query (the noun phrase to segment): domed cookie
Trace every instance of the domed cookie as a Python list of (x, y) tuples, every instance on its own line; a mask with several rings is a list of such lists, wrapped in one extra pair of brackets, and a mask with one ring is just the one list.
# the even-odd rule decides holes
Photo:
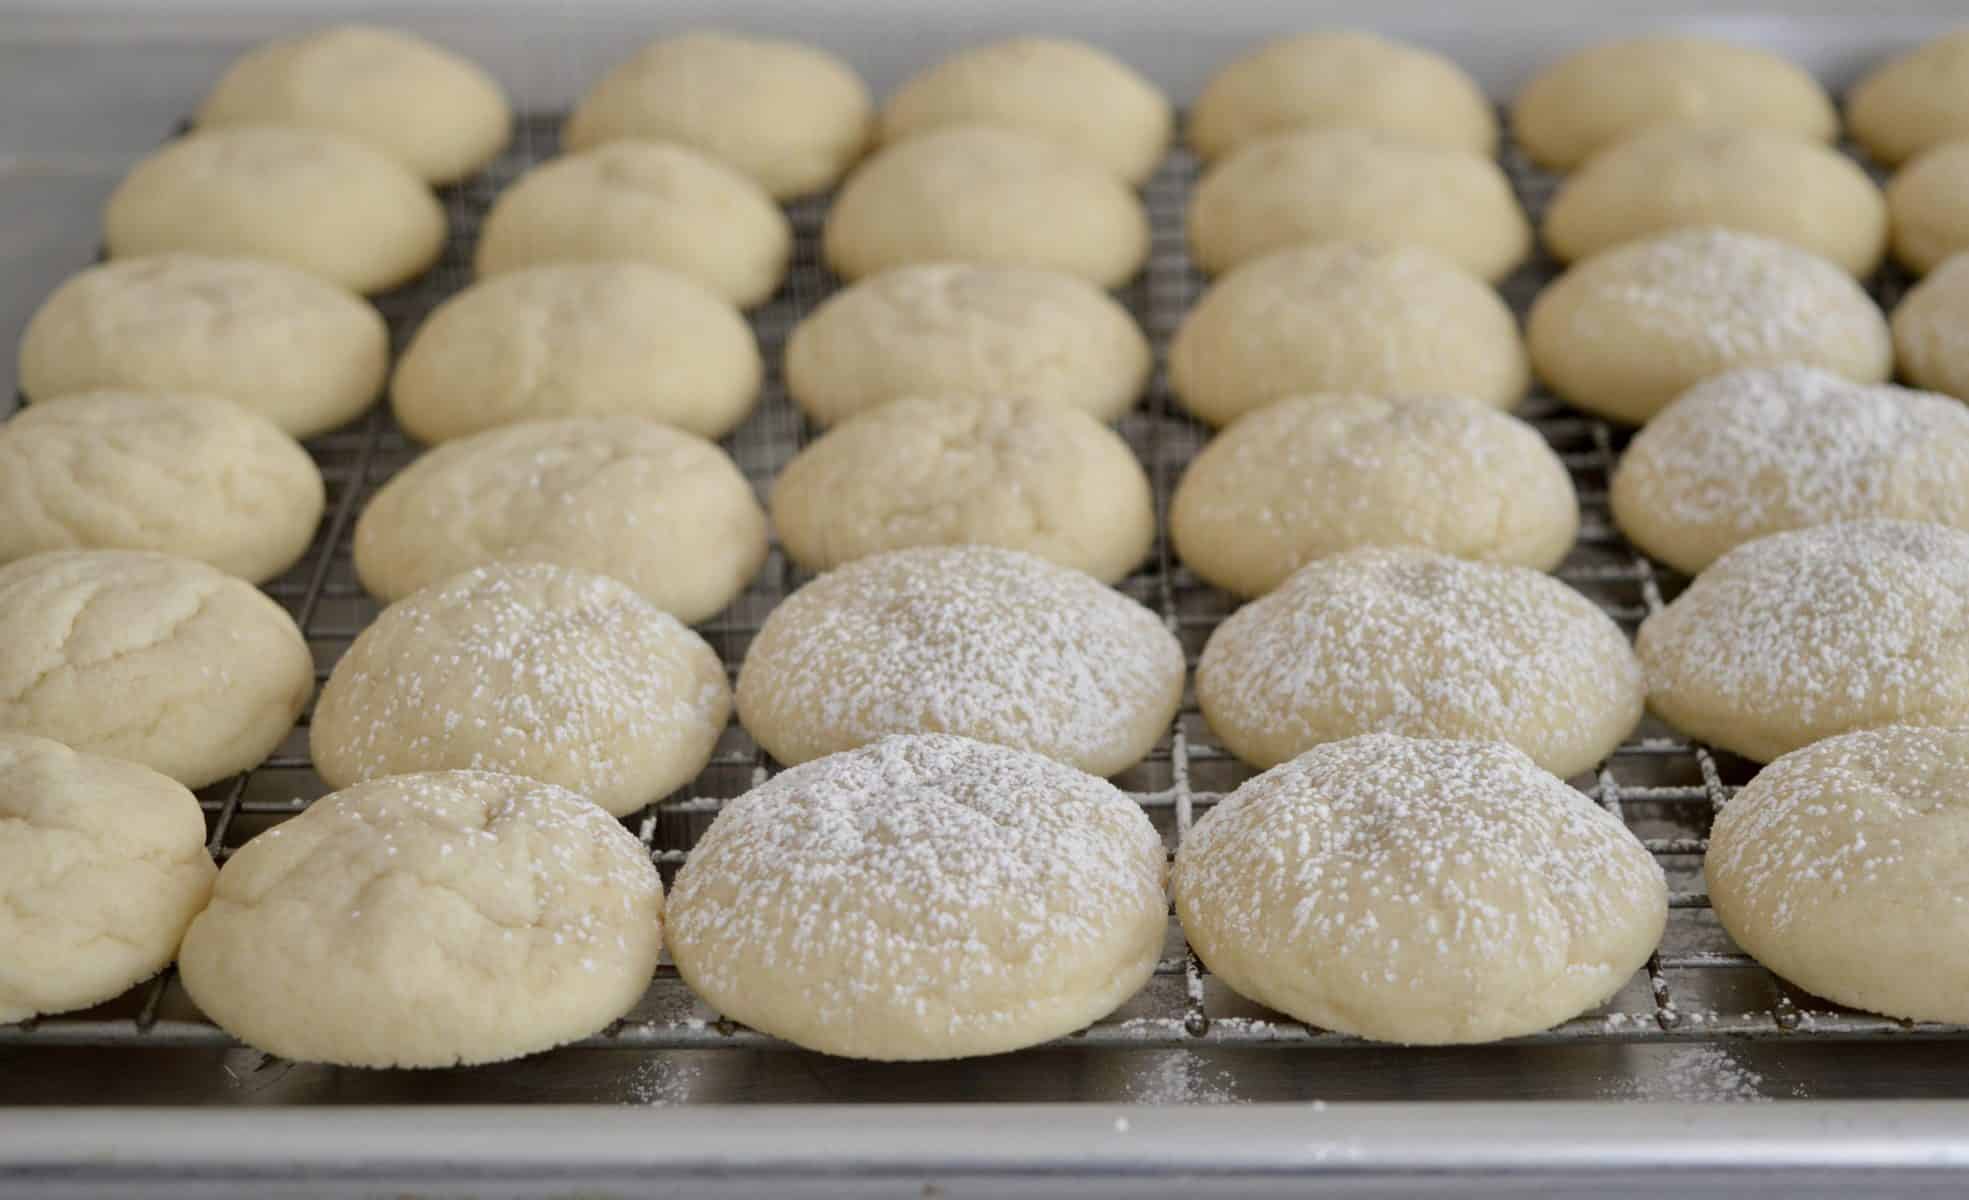
[(1942, 144), (1922, 153), (1897, 172), (1887, 186), (1886, 197), (1892, 220), (1894, 257), (1909, 270), (1918, 274), (1933, 270), (1949, 257), (1969, 248), (1969, 201), (1963, 193), (1969, 188), (1969, 140)]
[(180, 977), (193, 1002), (222, 1028), (256, 1049), (295, 1061), (366, 1067), (444, 1067), (503, 1061), (546, 1050), (597, 1032), (628, 1012), (648, 988), (662, 944), (663, 888), (646, 848), (605, 811), (565, 789), (511, 775), (456, 771), (381, 778), (325, 797), (238, 849), (220, 872), (210, 906), (191, 924), (180, 955)]
[(1939, 36), (1875, 68), (1847, 92), (1847, 123), (1851, 134), (1874, 159), (1892, 166), (1934, 146), (1969, 135), (1969, 29)]
[(956, 1058), (1010, 1051), (1072, 1033), (1114, 1010), (1147, 983), (1167, 936), (1163, 844), (1140, 807), (1110, 784), (1037, 755), (951, 736), (893, 737), (787, 770), (724, 806), (677, 876), (669, 914), (669, 948), (682, 979), (718, 1013), (824, 1054), (890, 1061)]
[(1312, 1025), (1378, 1040), (1415, 1044), (1475, 1043), (1528, 1034), (1555, 1026), (1606, 1001), (1644, 965), (1666, 926), (1667, 892), (1661, 868), (1619, 820), (1506, 745), (1374, 735), (1321, 746), (1244, 784), (1200, 819), (1178, 849), (1173, 878), (1176, 908), (1189, 943), (1211, 971), (1240, 993)]
[(749, 649), (737, 684), (737, 710), (746, 729), (778, 761), (789, 765), (861, 746), (892, 733), (945, 732), (1037, 752), (1098, 775), (1115, 775), (1141, 760), (1166, 730), (1182, 696), (1185, 666), (1181, 645), (1152, 612), (1090, 577), (1021, 552), (981, 545), (902, 550), (858, 560), (807, 583), (774, 610)]
[(1413, 549), (1359, 549), (1324, 558), (1301, 569), (1276, 590), (1239, 610), (1213, 632), (1197, 665), (1197, 701), (1213, 733), (1240, 759), (1264, 769), (1320, 745), (1370, 733), (1507, 742), (1556, 775), (1571, 776), (1595, 767), (1634, 730), (1643, 710), (1641, 670), (1619, 626), (1569, 585), (1527, 568), (1470, 562)]
[(1360, 546), (1411, 546), (1473, 559), (1552, 569), (1569, 553), (1579, 524), (1578, 504), (1568, 471), (1535, 429), (1508, 415), (1463, 397), (1381, 397), (1329, 394), (1292, 397), (1244, 415), (1211, 441), (1185, 470), (1170, 504), (1171, 542), (1184, 564), (1208, 581), (1243, 596), (1263, 595), (1308, 561)]
[(1895, 355), (1903, 375), (1912, 384), (1962, 398), (1969, 398), (1969, 326), (1969, 256), (1960, 255), (1950, 259), (1907, 292), (1892, 314), (1891, 327)]

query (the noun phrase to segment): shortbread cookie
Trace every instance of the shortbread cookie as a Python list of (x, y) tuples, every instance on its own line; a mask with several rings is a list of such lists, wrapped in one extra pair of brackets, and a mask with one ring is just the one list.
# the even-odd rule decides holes
[(1142, 760), (1167, 728), (1182, 695), (1185, 666), (1181, 645), (1153, 612), (1085, 575), (1022, 552), (982, 546), (917, 548), (865, 558), (830, 572), (799, 589), (771, 613), (747, 654), (737, 685), (737, 710), (746, 729), (778, 761), (789, 765), (865, 745), (891, 733), (947, 732), (1040, 753), (1099, 775), (1114, 775)]
[(1892, 166), (1941, 143), (1969, 136), (1969, 29), (1942, 35), (1879, 66), (1853, 86), (1847, 95), (1847, 123), (1852, 136), (1877, 160)]
[(663, 890), (647, 849), (599, 807), (565, 789), (512, 775), (456, 771), (382, 778), (323, 798), (234, 852), (220, 873), (211, 902), (187, 932), (179, 960), (183, 986), (207, 1017), (250, 1046), (285, 1059), (363, 1067), (445, 1067), (506, 1060), (549, 1049), (600, 1031), (629, 1010), (647, 990), (662, 944)]
[(379, 490), (357, 522), (353, 563), (366, 590), (389, 602), (475, 567), (496, 562), (547, 562), (594, 571), (620, 579), (687, 624), (702, 621), (726, 607), (760, 569), (767, 552), (766, 519), (746, 479), (716, 444), (639, 417), (523, 422), (452, 441), (424, 455)]
[(1942, 144), (1922, 153), (1901, 169), (1890, 181), (1886, 195), (1892, 218), (1894, 256), (1901, 264), (1918, 275), (1932, 270), (1950, 257), (1969, 248), (1969, 140)]
[(266, 419), (226, 401), (202, 395), (108, 391), (78, 394), (22, 412), (0, 427), (0, 564), (52, 549), (150, 550), (203, 561), (254, 583), (272, 578), (296, 562), (311, 544), (324, 512), (325, 489), (321, 473), (303, 448)]
[(205, 848), (206, 827), (198, 802), (182, 785), (139, 765), (71, 751), (54, 741), (17, 734), (0, 734), (0, 1024), (88, 1007), (116, 996), (171, 964), (187, 926), (207, 902), (216, 870)]
[(684, 981), (719, 1013), (825, 1054), (891, 1061), (941, 1059), (1006, 1052), (1072, 1033), (1111, 1012), (1148, 982), (1167, 935), (1163, 844), (1140, 807), (1112, 785), (1037, 755), (947, 735), (897, 737), (791, 769), (725, 805), (677, 877), (669, 915), (669, 950)]
[(1642, 671), (1620, 627), (1581, 594), (1558, 580), (1526, 568), (1471, 562), (1420, 550), (1360, 549), (1321, 559), (1301, 569), (1276, 590), (1239, 610), (1214, 631), (1197, 665), (1197, 701), (1214, 734), (1239, 758), (1263, 769), (1323, 744), (1373, 732), (1511, 743), (1555, 775), (1570, 776), (1596, 766), (1633, 731), (1643, 712)]
[(1969, 256), (1957, 256), (1936, 269), (1907, 293), (1892, 314), (1891, 329), (1896, 358), (1902, 375), (1911, 383), (1959, 398), (1969, 398), (1969, 301)]
[(771, 499), (772, 522), (789, 557), (808, 570), (823, 571), (872, 554), (918, 545), (983, 544), (1024, 550), (1111, 583), (1129, 574), (1148, 554), (1156, 532), (1154, 503), (1148, 476), (1125, 441), (1090, 415), (1049, 400), (1018, 396), (949, 395), (906, 398), (858, 414), (809, 445), (790, 461), (774, 483)]
[(1189, 943), (1212, 973), (1246, 996), (1315, 1026), (1384, 1041), (1418, 1044), (1475, 1043), (1533, 1033), (1564, 1022), (1606, 1001), (1644, 965), (1665, 928), (1668, 896), (1663, 873), (1645, 847), (1618, 819), (1507, 745), (1374, 735), (1320, 747), (1246, 783), (1203, 816), (1180, 844), (1173, 875), (1176, 908)]
[(286, 737), (313, 692), (314, 666), (308, 643), (285, 610), (249, 584), (201, 563), (154, 553), (101, 550), (48, 552), (0, 567), (0, 730), (48, 737), (82, 752), (137, 762), (195, 789), (256, 766)]
[(273, 125), (240, 125), (197, 131), (170, 143), (136, 164), (108, 200), (104, 216), (107, 251), (113, 259), (174, 252), (271, 259), (357, 292), (374, 293), (396, 287), (423, 273), (438, 257), (447, 234), (444, 213), (427, 186), (400, 163), (362, 142), (322, 130)]

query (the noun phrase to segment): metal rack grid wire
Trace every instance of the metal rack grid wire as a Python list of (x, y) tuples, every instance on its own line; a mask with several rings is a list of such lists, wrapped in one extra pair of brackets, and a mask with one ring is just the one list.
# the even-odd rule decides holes
[[(1969, 1031), (1842, 1010), (1790, 988), (1740, 952), (1716, 924), (1701, 886), (1700, 864), (1711, 818), (1755, 768), (1694, 743), (1650, 719), (1596, 771), (1572, 782), (1630, 826), (1664, 866), (1671, 888), (1669, 929), (1644, 969), (1602, 1008), (1518, 1041), (1525, 1044), (1675, 1042), (1745, 1039), (1961, 1038)], [(1153, 234), (1145, 273), (1119, 294), (1156, 346), (1158, 367), (1145, 399), (1118, 426), (1149, 472), (1158, 508), (1159, 533), (1147, 565), (1118, 586), (1159, 613), (1183, 642), (1192, 667), (1206, 637), (1236, 604), (1179, 565), (1166, 539), (1168, 501), (1178, 476), (1208, 436), (1174, 404), (1163, 367), (1169, 338), (1206, 283), (1188, 261), (1182, 214), (1199, 166), (1180, 149), (1170, 155), (1143, 191)], [(314, 651), (320, 680), (379, 608), (355, 581), (350, 536), (364, 502), (418, 453), (381, 404), (351, 427), (309, 441), (329, 487), (328, 517), (303, 562), (266, 588), (295, 615)], [(1072, 1045), (1137, 1049), (1348, 1045), (1360, 1041), (1251, 1006), (1208, 974), (1172, 919), (1168, 943), (1149, 986), (1114, 1015), (1065, 1040)], [(1556, 574), (1597, 602), (1629, 633), (1686, 582), (1629, 547), (1611, 522), (1606, 485), (1625, 435), (1536, 393), (1518, 412), (1543, 434), (1572, 474), (1583, 509), (1579, 540)], [(762, 496), (774, 475), (813, 435), (786, 395), (779, 371), (784, 343), (793, 325), (841, 285), (823, 266), (819, 249), (824, 197), (789, 206), (796, 242), (787, 279), (773, 299), (750, 315), (768, 366), (761, 404), (725, 445)], [(441, 261), (420, 280), (378, 300), (399, 352), (430, 310), (471, 281), (470, 254), (489, 204), (517, 175), (557, 151), (557, 115), (523, 116), (513, 146), (482, 174), (443, 193), (451, 233)], [(96, 1010), (0, 1028), (0, 1045), (230, 1047), (230, 1037), (201, 1017), (169, 972)], [(1147, 810), (1172, 852), (1197, 818), (1252, 772), (1215, 745), (1190, 694), (1148, 760), (1116, 779)], [(691, 787), (627, 819), (668, 880), (723, 803), (769, 776), (775, 767), (735, 722), (722, 737), (711, 762)], [(327, 791), (308, 762), (308, 715), (266, 764), (201, 794), (212, 852), (219, 858)], [(578, 1047), (649, 1050), (777, 1047), (785, 1044), (723, 1020), (691, 996), (666, 960), (636, 1011)], [(806, 578), (775, 547), (764, 569), (732, 607), (699, 628), (734, 674), (767, 613)], [(1501, 160), (1528, 213), (1540, 217), (1556, 184), (1507, 143)], [(1540, 254), (1500, 286), (1519, 316), (1559, 268)], [(1890, 307), (1906, 283), (1890, 267), (1871, 283), (1874, 296)]]

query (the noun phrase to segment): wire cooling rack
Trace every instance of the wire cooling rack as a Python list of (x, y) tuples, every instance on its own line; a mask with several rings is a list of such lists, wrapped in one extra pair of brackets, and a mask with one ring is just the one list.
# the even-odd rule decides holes
[[(1663, 865), (1671, 885), (1670, 918), (1662, 943), (1643, 970), (1603, 1007), (1520, 1043), (1961, 1037), (1969, 1030), (1853, 1013), (1791, 989), (1737, 950), (1709, 912), (1700, 869), (1711, 818), (1755, 768), (1691, 742), (1650, 719), (1595, 772), (1572, 781), (1633, 829)], [(381, 404), (353, 426), (308, 442), (328, 484), (329, 515), (303, 562), (266, 588), (295, 615), (314, 651), (319, 680), (380, 608), (356, 583), (350, 545), (355, 519), (373, 492), (418, 454)], [(1584, 513), (1578, 543), (1556, 573), (1602, 606), (1629, 633), (1686, 582), (1629, 547), (1610, 521), (1606, 489), (1624, 434), (1537, 393), (1518, 411), (1547, 438), (1572, 475)], [(1073, 1045), (1135, 1048), (1341, 1046), (1359, 1040), (1299, 1023), (1246, 1003), (1203, 970), (1172, 919), (1167, 946), (1149, 985), (1118, 1012), (1065, 1041)], [(791, 327), (840, 285), (822, 264), (819, 250), (824, 198), (791, 205), (795, 244), (789, 275), (776, 297), (751, 315), (769, 369), (760, 407), (724, 444), (762, 496), (774, 475), (813, 435), (786, 395), (778, 368)], [(471, 282), (471, 251), (488, 206), (521, 172), (556, 152), (559, 116), (522, 117), (513, 146), (481, 175), (443, 193), (451, 234), (441, 262), (413, 285), (379, 299), (398, 352), (433, 307)], [(233, 1040), (201, 1017), (169, 973), (89, 1012), (0, 1028), (0, 1046), (229, 1047)], [(1176, 721), (1147, 760), (1116, 780), (1149, 814), (1172, 852), (1199, 815), (1252, 773), (1216, 745), (1188, 695)], [(1120, 295), (1164, 358), (1170, 336), (1205, 284), (1187, 258), (1182, 215), (1198, 164), (1177, 150), (1144, 189), (1154, 237), (1148, 269)], [(722, 737), (710, 765), (690, 787), (628, 819), (669, 881), (722, 803), (769, 777), (774, 766), (735, 722)], [(299, 727), (261, 768), (200, 793), (213, 853), (219, 858), (327, 791), (309, 764), (306, 714)], [(578, 1046), (652, 1051), (785, 1045), (719, 1018), (691, 995), (666, 960), (642, 1003), (626, 1019)], [(1119, 586), (1156, 611), (1183, 642), (1191, 662), (1235, 602), (1182, 568), (1160, 535), (1148, 564)], [(1208, 436), (1175, 405), (1160, 368), (1143, 400), (1119, 428), (1147, 467), (1161, 517), (1180, 473)], [(731, 608), (700, 628), (734, 676), (752, 637), (776, 603), (806, 580), (775, 548), (763, 570)], [(1541, 216), (1555, 183), (1507, 144), (1502, 161), (1529, 214)], [(1502, 292), (1520, 317), (1558, 267), (1540, 255), (1503, 283)], [(1890, 268), (1872, 283), (1875, 297), (1890, 307), (1906, 283)]]

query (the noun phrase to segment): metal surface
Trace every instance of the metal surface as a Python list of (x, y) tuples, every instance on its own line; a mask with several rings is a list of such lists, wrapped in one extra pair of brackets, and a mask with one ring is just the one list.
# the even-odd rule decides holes
[[(1659, 1194), (1659, 1175), (1608, 1175), (1668, 1164), (1684, 1191), (1745, 1187), (1730, 1171), (1752, 1165), (1785, 1194), (1847, 1194), (1873, 1176), (1826, 1175), (1825, 1166), (1898, 1172), (1953, 1163), (1961, 1151), (1959, 1106), (1611, 1107), (1576, 1102), (1969, 1097), (1969, 1032), (1842, 1011), (1791, 989), (1739, 953), (1709, 914), (1699, 867), (1711, 817), (1753, 768), (1691, 744), (1650, 719), (1597, 773), (1573, 781), (1629, 824), (1665, 866), (1673, 906), (1660, 952), (1607, 1006), (1542, 1034), (1496, 1046), (1430, 1050), (1379, 1046), (1289, 1021), (1244, 1002), (1199, 967), (1173, 922), (1163, 961), (1145, 992), (1086, 1032), (1028, 1052), (960, 1063), (883, 1065), (824, 1058), (724, 1023), (691, 996), (667, 963), (629, 1019), (578, 1046), (509, 1065), (443, 1072), (363, 1072), (267, 1060), (204, 1021), (169, 975), (93, 1011), (0, 1029), (0, 1105), (231, 1105), (229, 1116), (98, 1108), (0, 1116), (0, 1195), (154, 1194), (165, 1180), (184, 1195), (415, 1191), (645, 1193), (658, 1181), (818, 1194), (1034, 1194), (1094, 1175), (1126, 1194), (1305, 1191), (1301, 1172), (1317, 1173), (1325, 1195), (1405, 1194), (1455, 1178), (1469, 1194), (1506, 1194), (1587, 1177), (1606, 1195)], [(378, 609), (355, 582), (348, 538), (366, 498), (416, 454), (381, 406), (353, 427), (309, 443), (330, 485), (330, 516), (304, 564), (268, 587), (304, 627), (323, 675)], [(1579, 543), (1559, 573), (1631, 630), (1684, 582), (1628, 548), (1609, 520), (1605, 489), (1624, 435), (1536, 395), (1523, 409), (1570, 468), (1585, 511)], [(770, 370), (761, 407), (725, 445), (760, 490), (811, 434), (786, 398), (777, 372), (787, 331), (837, 285), (818, 262), (821, 200), (792, 206), (797, 245), (787, 284), (753, 319)], [(1251, 773), (1217, 747), (1190, 699), (1150, 759), (1120, 778), (1174, 847), (1199, 814)], [(489, 201), (525, 167), (553, 153), (555, 118), (526, 118), (512, 150), (484, 175), (444, 195), (453, 233), (443, 262), (416, 285), (381, 300), (399, 350), (430, 308), (469, 281), (469, 251)], [(1155, 235), (1149, 269), (1121, 295), (1161, 351), (1203, 284), (1186, 259), (1181, 216), (1196, 164), (1176, 153), (1145, 189)], [(668, 878), (720, 806), (774, 769), (736, 724), (692, 788), (629, 819)], [(200, 795), (220, 857), (325, 791), (307, 763), (305, 721), (264, 767)], [(1148, 566), (1121, 586), (1162, 615), (1193, 657), (1234, 602), (1181, 569), (1162, 540)], [(1207, 433), (1178, 411), (1162, 371), (1120, 429), (1147, 465), (1160, 507)], [(701, 630), (734, 671), (764, 617), (803, 578), (776, 552), (746, 594)], [(546, 1105), (797, 1104), (802, 1107), (645, 1115)], [(1541, 1108), (1356, 1106), (1355, 1100), (1458, 1101), (1529, 1098), (1569, 1101)], [(1535, 217), (1553, 185), (1507, 149), (1504, 163)], [(1555, 268), (1540, 258), (1502, 285), (1520, 314)], [(943, 1109), (949, 1101), (1098, 1101), (1068, 1109)], [(1285, 1099), (1335, 1102), (1328, 1108), (1249, 1106), (1214, 1114), (1203, 1105)], [(814, 1102), (901, 1102), (876, 1114), (811, 1107)], [(464, 1115), (377, 1105), (501, 1105)], [(1873, 291), (1890, 304), (1904, 282), (1890, 274)], [(1934, 1180), (1901, 1173), (1895, 1186), (1909, 1192)]]

